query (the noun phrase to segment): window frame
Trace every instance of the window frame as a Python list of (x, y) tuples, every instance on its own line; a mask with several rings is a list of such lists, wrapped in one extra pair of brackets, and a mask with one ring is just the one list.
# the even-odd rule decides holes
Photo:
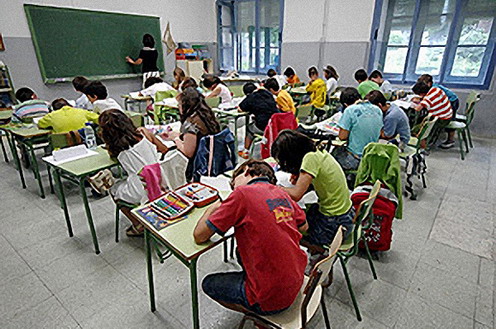
[[(441, 45), (444, 49), (439, 74), (434, 77), (436, 81), (450, 88), (471, 89), (489, 89), (496, 64), (496, 9), (493, 15), (493, 21), (486, 45), (478, 45), (458, 44), (465, 17), (484, 17), (482, 12), (472, 11), (467, 7), (468, 0), (456, 0), (451, 22), (445, 46)], [(393, 9), (389, 0), (377, 0), (374, 13), (370, 38), (370, 48), (368, 64), (369, 71), (378, 67), (383, 68), (385, 63), (385, 56), (388, 45), (391, 22), (387, 21), (389, 11)], [(415, 0), (415, 5), (410, 32), (409, 42), (403, 72), (398, 74), (384, 73), (384, 77), (394, 84), (409, 85), (415, 82), (420, 74), (415, 73), (418, 56), (421, 48), (432, 47), (441, 47), (437, 45), (421, 45), (421, 41), (424, 30), (417, 30), (422, 3), (427, 0)], [(478, 77), (459, 77), (451, 74), (456, 54), (458, 48), (484, 47), (484, 53)], [(381, 44), (378, 40), (379, 32), (382, 32), (383, 39)], [(384, 8), (386, 1), (388, 8)], [(384, 13), (385, 19), (381, 19)]]
[[(216, 0), (217, 12), (217, 28), (218, 56), (219, 60), (218, 67), (222, 70), (226, 70), (231, 69), (225, 66), (224, 50), (232, 48), (232, 59), (233, 65), (232, 69), (234, 69), (241, 73), (258, 74), (265, 74), (269, 70), (265, 65), (261, 68), (261, 50), (264, 50), (264, 58), (270, 58), (270, 52), (274, 49), (278, 49), (278, 59), (276, 63), (276, 70), (279, 71), (281, 67), (282, 47), (282, 39), (284, 12), (284, 0), (279, 0), (279, 38), (277, 47), (270, 46), (270, 39), (268, 44), (264, 44), (264, 48), (260, 46), (260, 40), (262, 33), (260, 24), (261, 20), (260, 16), (262, 0)], [(255, 6), (255, 46), (249, 48), (255, 50), (255, 65), (254, 70), (242, 70), (242, 48), (241, 35), (238, 31), (239, 14), (238, 5), (244, 2), (252, 2)], [(233, 46), (224, 46), (222, 38), (223, 28), (230, 28), (233, 42)], [(231, 11), (231, 25), (222, 25), (222, 6), (227, 6)]]

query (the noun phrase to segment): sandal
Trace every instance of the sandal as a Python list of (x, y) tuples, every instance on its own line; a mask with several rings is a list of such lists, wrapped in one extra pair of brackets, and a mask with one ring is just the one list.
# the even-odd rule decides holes
[(144, 229), (142, 225), (138, 225), (136, 228), (134, 225), (132, 225), (126, 229), (126, 235), (129, 237), (136, 237), (143, 236), (144, 234)]

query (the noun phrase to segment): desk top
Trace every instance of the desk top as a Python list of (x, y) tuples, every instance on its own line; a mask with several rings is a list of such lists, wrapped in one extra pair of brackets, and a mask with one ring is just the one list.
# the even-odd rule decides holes
[(236, 109), (227, 110), (223, 109), (216, 108), (212, 108), (212, 110), (214, 113), (223, 115), (228, 116), (237, 117), (246, 116), (250, 114), (247, 112), (240, 112)]
[(117, 165), (118, 163), (115, 159), (111, 159), (107, 151), (101, 147), (99, 147), (95, 150), (98, 154), (75, 160), (63, 163), (58, 165), (53, 166), (64, 171), (65, 172), (75, 176), (80, 177)]
[(35, 124), (11, 124), (11, 123), (6, 125), (0, 126), (0, 129), (5, 130), (9, 132), (13, 135), (18, 137), (29, 138), (37, 137), (51, 134), (52, 132), (51, 130), (43, 129), (38, 128)]
[(307, 94), (308, 92), (307, 93), (306, 88), (305, 86), (301, 86), (299, 87), (295, 87), (290, 89), (289, 93), (298, 94)]
[(12, 114), (12, 110), (0, 110), (0, 121), (5, 121), (11, 118)]
[(121, 99), (122, 98), (126, 100), (128, 100), (143, 101), (152, 100), (152, 97), (150, 96), (144, 96), (126, 95), (121, 95)]
[[(141, 217), (137, 212), (142, 206), (131, 211), (137, 218), (152, 234), (169, 247), (175, 250), (184, 260), (191, 260), (198, 257), (203, 253), (221, 243), (225, 239), (216, 237), (215, 241), (211, 241), (201, 244), (197, 244), (194, 240), (193, 233), (197, 223), (209, 206), (210, 205), (200, 208), (195, 207), (192, 211), (188, 213), (186, 218), (176, 223), (174, 223), (160, 230), (158, 230)], [(220, 192), (221, 197), (225, 197), (228, 192)]]

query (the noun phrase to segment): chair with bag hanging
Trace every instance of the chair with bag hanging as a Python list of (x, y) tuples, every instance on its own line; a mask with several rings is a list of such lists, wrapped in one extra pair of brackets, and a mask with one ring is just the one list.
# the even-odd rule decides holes
[(252, 313), (249, 313), (244, 316), (240, 324), (239, 329), (244, 328), (246, 322), (251, 321), (257, 324), (265, 327), (281, 329), (305, 329), (312, 318), (316, 313), (320, 304), (327, 329), (331, 328), (323, 291), (324, 282), (331, 271), (335, 260), (335, 256), (343, 238), (341, 226), (337, 231), (333, 241), (329, 247), (329, 256), (317, 263), (309, 276), (305, 276), (302, 287), (293, 304), (286, 310), (276, 315), (264, 316)]

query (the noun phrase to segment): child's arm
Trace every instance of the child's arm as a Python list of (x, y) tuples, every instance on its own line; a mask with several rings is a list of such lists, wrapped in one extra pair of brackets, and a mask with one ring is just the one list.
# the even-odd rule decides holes
[(298, 202), (308, 190), (309, 187), (313, 179), (312, 175), (306, 172), (302, 171), (301, 171), (294, 187), (285, 187), (283, 188), (290, 196), (294, 201)]
[(221, 90), (220, 86), (217, 85), (212, 92), (205, 97), (206, 98), (210, 98), (214, 97), (219, 96), (219, 95), (221, 91)]
[(210, 206), (204, 213), (198, 222), (195, 228), (193, 233), (194, 237), (196, 243), (199, 244), (203, 243), (209, 240), (211, 236), (215, 233), (206, 223), (207, 219), (221, 206), (221, 202), (217, 201)]
[(142, 58), (139, 58), (135, 60), (134, 61), (131, 57), (127, 56), (126, 59), (127, 62), (134, 65), (138, 65), (142, 64), (143, 60)]
[(344, 141), (348, 140), (349, 136), (349, 131), (345, 129), (341, 128), (339, 130), (338, 136), (340, 140)]
[(148, 140), (154, 144), (159, 152), (164, 154), (168, 152), (169, 151), (168, 147), (163, 144), (157, 137), (145, 128), (141, 127), (137, 129), (137, 130), (145, 136)]
[(187, 133), (183, 135), (183, 139), (182, 140), (178, 137), (177, 136), (174, 140), (179, 151), (181, 151), (186, 157), (191, 158), (193, 157), (195, 152), (197, 140), (197, 136), (193, 134), (189, 133)]

